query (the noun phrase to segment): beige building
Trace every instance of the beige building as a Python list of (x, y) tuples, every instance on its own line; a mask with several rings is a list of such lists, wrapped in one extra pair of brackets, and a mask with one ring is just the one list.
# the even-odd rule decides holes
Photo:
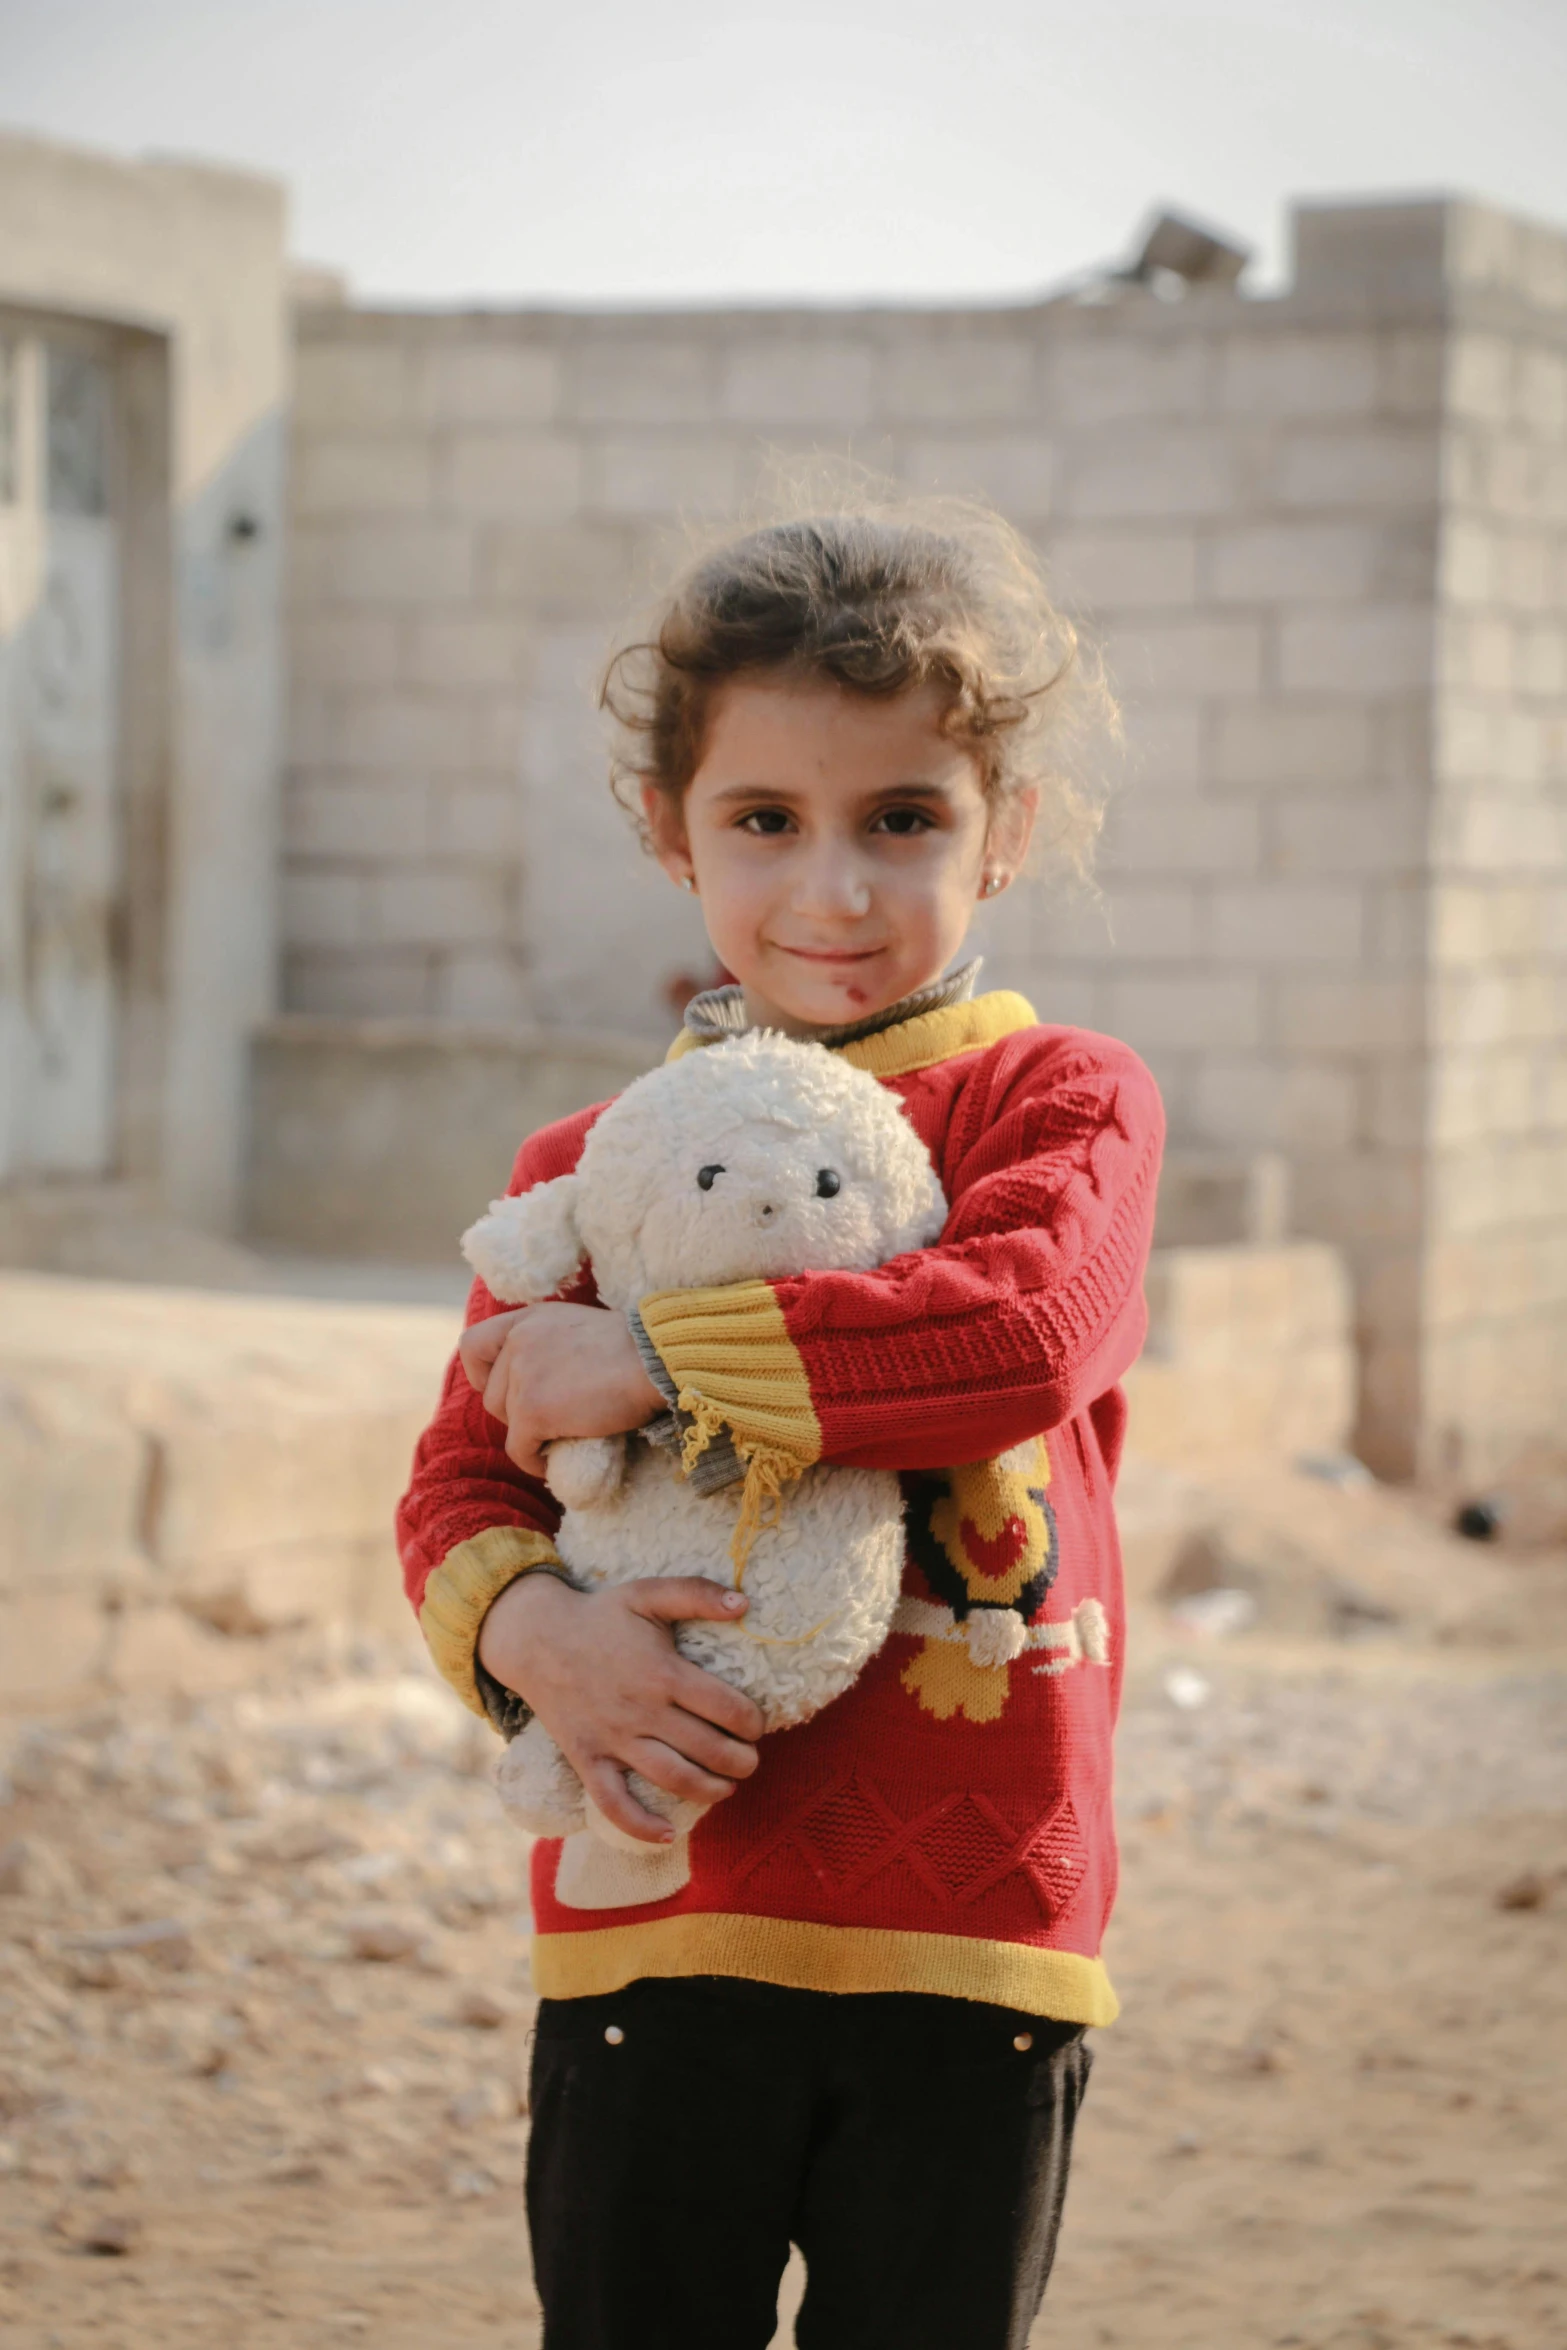
[[(1128, 708), (1131, 762), (1107, 849), (1105, 911), (1017, 891), (988, 917), (991, 978), (1025, 987), (1044, 1016), (1115, 1029), (1152, 1060), (1188, 1170), (1210, 1161), (1258, 1216), (1270, 1166), (1288, 1167), (1294, 1230), (1342, 1248), (1353, 1271), (1361, 1349), (1360, 1444), (1381, 1469), (1483, 1476), (1559, 1432), (1567, 1405), (1567, 237), (1460, 201), (1301, 207), (1289, 293), (1259, 301), (1220, 286), (1104, 286), (1058, 301), (962, 310), (386, 313), (319, 301), (295, 313), (278, 1010), (258, 1039), (249, 1150), (251, 1217), (273, 1236), (434, 1247), (501, 1172), (520, 1123), (611, 1086), (669, 1030), (669, 982), (704, 965), (694, 912), (639, 859), (607, 794), (591, 683), (609, 634), (658, 573), (680, 521), (740, 511), (770, 450), (848, 449), (909, 481), (989, 494), (1042, 545), (1059, 588), (1104, 630)], [(0, 228), (0, 291), (20, 346), (55, 318), (165, 354), (244, 350), (246, 387), (169, 499), (196, 585), (167, 604), (185, 681), (167, 702), (179, 756), (143, 754), (128, 693), (115, 784), (126, 814), (158, 788), (177, 816), (166, 906), (145, 878), (122, 892), (130, 935), (171, 942), (166, 968), (123, 960), (94, 1067), (113, 1070), (123, 1134), (157, 1132), (181, 1200), (221, 1220), (239, 1142), (236, 1044), (269, 1006), (274, 679), (264, 570), (278, 544), (268, 485), (282, 380), (276, 193), (221, 175), (111, 165), (0, 142), (0, 186), (67, 190), (48, 240), (8, 201)], [(79, 206), (111, 179), (144, 208), (191, 203), (201, 238), (234, 237), (246, 270), (200, 265), (168, 234), (140, 295), (83, 281), (80, 253), (119, 249)], [(254, 306), (225, 339), (176, 302), (175, 254), (188, 287)], [(58, 535), (36, 490), (13, 543)], [(225, 580), (226, 635), (203, 602)]]
[(111, 1177), (157, 1182), (179, 1214), (222, 1228), (239, 1215), (249, 1034), (274, 1003), (278, 764), (282, 729), (281, 570), (288, 355), (282, 190), (253, 177), (174, 162), (128, 164), (9, 134), (0, 138), (0, 1184)]

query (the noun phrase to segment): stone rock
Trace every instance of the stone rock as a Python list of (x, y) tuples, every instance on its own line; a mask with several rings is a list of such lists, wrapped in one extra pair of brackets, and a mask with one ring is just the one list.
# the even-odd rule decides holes
[(515, 2119), (519, 2109), (515, 2091), (506, 2089), (499, 2080), (490, 2078), (478, 2083), (452, 2100), (448, 2110), (451, 2121), (460, 2129), (472, 2129), (487, 2123), (499, 2123)]
[(77, 1890), (78, 1878), (68, 1859), (54, 1847), (41, 1839), (24, 1837), (14, 1839), (0, 1849), (0, 1896), (19, 1896), (34, 1900), (67, 1898)]
[(67, 1952), (84, 1957), (131, 1955), (145, 1956), (164, 1967), (183, 1972), (195, 1962), (195, 1947), (188, 1928), (176, 1919), (161, 1919), (130, 1924), (117, 1928), (70, 1936), (61, 1945)]
[(102, 2257), (123, 2257), (132, 2251), (144, 2233), (144, 2224), (139, 2214), (129, 2211), (95, 2210), (89, 2205), (69, 2207), (56, 2214), (51, 2223), (53, 2231), (81, 2252)]
[(468, 1985), (460, 1992), (454, 2011), (455, 2019), (462, 2024), (479, 2030), (498, 2030), (513, 2019), (514, 2011), (509, 2004), (477, 1985)]
[(417, 1923), (384, 1911), (361, 1911), (345, 1920), (344, 1929), (350, 1952), (357, 1959), (381, 1963), (418, 1961), (425, 1953), (425, 1939)]

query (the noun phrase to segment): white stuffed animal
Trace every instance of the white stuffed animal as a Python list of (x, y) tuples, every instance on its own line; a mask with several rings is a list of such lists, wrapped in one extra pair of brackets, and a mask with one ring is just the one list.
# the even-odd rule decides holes
[[(824, 1048), (759, 1031), (692, 1052), (634, 1082), (592, 1126), (575, 1172), (498, 1203), (462, 1239), (467, 1258), (498, 1300), (521, 1303), (552, 1297), (590, 1261), (603, 1304), (628, 1315), (654, 1293), (777, 1278), (812, 1269), (868, 1269), (938, 1237), (947, 1207), (927, 1153), (889, 1091)], [(548, 1450), (548, 1483), (565, 1512), (556, 1543), (563, 1563), (584, 1589), (658, 1576), (697, 1574), (744, 1587), (750, 1607), (740, 1623), (687, 1621), (676, 1634), (682, 1654), (753, 1698), (769, 1731), (801, 1722), (846, 1689), (888, 1635), (904, 1564), (901, 1495), (892, 1472), (813, 1466), (779, 1493), (778, 1463), (754, 1450), (717, 1492), (682, 1474), (679, 1427), (666, 1422), (663, 1443), (624, 1438), (559, 1441)], [(606, 1908), (665, 1898), (689, 1880), (688, 1834), (704, 1807), (672, 1797), (631, 1772), (632, 1792), (680, 1831), (673, 1846), (632, 1840), (602, 1817), (542, 1723), (532, 1720), (508, 1748), (496, 1775), (504, 1801), (532, 1833), (565, 1836), (556, 1895), (574, 1907)], [(684, 1418), (687, 1460), (708, 1448), (711, 1413)]]

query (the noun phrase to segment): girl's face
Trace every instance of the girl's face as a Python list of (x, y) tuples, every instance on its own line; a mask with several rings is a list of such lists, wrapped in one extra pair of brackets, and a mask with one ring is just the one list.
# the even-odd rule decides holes
[(940, 694), (926, 686), (885, 701), (822, 683), (760, 678), (729, 683), (714, 699), (702, 758), (679, 808), (653, 785), (644, 786), (644, 807), (660, 861), (674, 880), (695, 882), (714, 953), (743, 986), (750, 1020), (794, 1035), (857, 1021), (887, 1008), (942, 973), (963, 943), (977, 897), (1009, 882), (1026, 850), (1034, 815), (1035, 795), (1021, 792), (992, 809), (972, 755), (942, 734)]

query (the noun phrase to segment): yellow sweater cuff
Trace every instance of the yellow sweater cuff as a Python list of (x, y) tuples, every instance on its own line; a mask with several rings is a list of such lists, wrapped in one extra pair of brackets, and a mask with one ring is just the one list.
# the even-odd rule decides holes
[(689, 1410), (688, 1398), (698, 1398), (725, 1420), (743, 1457), (758, 1449), (780, 1453), (802, 1470), (821, 1458), (822, 1437), (803, 1361), (788, 1332), (772, 1287), (763, 1281), (728, 1286), (657, 1293), (641, 1301), (641, 1321)]
[(452, 1549), (428, 1580), (418, 1618), (434, 1664), (469, 1708), (482, 1717), (486, 1714), (475, 1677), (475, 1657), (480, 1628), (491, 1604), (518, 1575), (536, 1565), (559, 1563), (553, 1539), (535, 1530), (503, 1525), (488, 1529)]

